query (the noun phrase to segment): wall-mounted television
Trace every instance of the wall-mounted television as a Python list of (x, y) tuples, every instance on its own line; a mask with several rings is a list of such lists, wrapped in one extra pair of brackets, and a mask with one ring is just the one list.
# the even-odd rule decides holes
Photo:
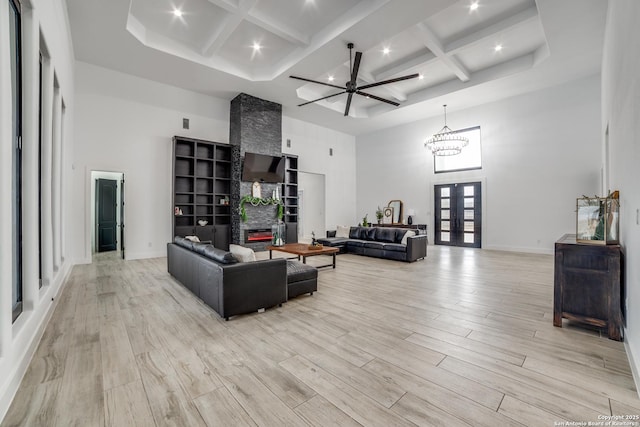
[(261, 182), (276, 183), (280, 183), (284, 182), (285, 164), (284, 157), (279, 157), (254, 153), (246, 152), (245, 154), (242, 175), (242, 180), (252, 182), (256, 181)]

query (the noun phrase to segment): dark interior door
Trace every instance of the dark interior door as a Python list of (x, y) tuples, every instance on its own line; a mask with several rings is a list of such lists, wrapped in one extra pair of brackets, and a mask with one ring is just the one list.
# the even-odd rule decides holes
[(117, 249), (117, 223), (116, 219), (117, 203), (117, 180), (98, 179), (96, 185), (96, 212), (97, 230), (98, 252), (112, 251)]
[(435, 244), (481, 248), (481, 229), (482, 221), (481, 198), (481, 183), (476, 181), (471, 183), (434, 185), (435, 203)]
[(121, 181), (120, 194), (120, 198), (121, 202), (120, 207), (120, 235), (121, 257), (124, 261), (125, 257), (125, 249), (124, 230), (125, 224), (124, 217), (125, 219), (124, 212), (125, 203), (124, 190), (124, 185), (125, 183), (124, 178), (124, 174)]

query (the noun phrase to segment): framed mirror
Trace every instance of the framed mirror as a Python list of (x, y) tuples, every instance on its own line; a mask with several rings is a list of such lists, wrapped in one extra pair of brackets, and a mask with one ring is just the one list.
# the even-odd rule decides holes
[(403, 202), (400, 200), (392, 200), (388, 202), (388, 207), (393, 208), (393, 218), (392, 223), (395, 224), (402, 224), (403, 222)]

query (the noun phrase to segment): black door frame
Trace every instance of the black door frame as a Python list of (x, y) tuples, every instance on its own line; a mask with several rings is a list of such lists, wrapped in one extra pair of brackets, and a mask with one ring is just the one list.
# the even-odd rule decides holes
[[(482, 248), (483, 208), (482, 188), (485, 186), (482, 180), (466, 180), (462, 182), (433, 183), (434, 217), (434, 244), (443, 245), (465, 247), (478, 248)], [(464, 204), (465, 198), (468, 199), (472, 198), (474, 206), (474, 220), (474, 236), (473, 243), (465, 243), (464, 238), (464, 226), (465, 222), (464, 213), (465, 209)], [(441, 188), (448, 188), (450, 189), (450, 196), (448, 199), (450, 206), (449, 230), (442, 230), (440, 221), (441, 199), (439, 192)], [(473, 196), (464, 196), (462, 188), (470, 185), (474, 185), (476, 189)], [(449, 231), (450, 240), (446, 241), (442, 240), (441, 231)]]

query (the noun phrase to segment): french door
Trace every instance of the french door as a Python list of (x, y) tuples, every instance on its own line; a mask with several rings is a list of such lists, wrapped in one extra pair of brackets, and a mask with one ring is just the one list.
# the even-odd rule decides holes
[(481, 248), (481, 228), (482, 222), (481, 199), (481, 182), (475, 182), (467, 183), (434, 185), (435, 205), (435, 244)]

